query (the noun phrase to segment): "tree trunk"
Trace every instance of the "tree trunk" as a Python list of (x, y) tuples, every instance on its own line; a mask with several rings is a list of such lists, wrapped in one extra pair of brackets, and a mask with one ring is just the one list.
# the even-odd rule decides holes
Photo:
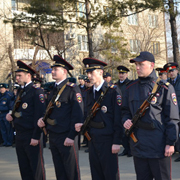
[(176, 18), (176, 12), (174, 12), (174, 4), (173, 0), (169, 0), (169, 10), (170, 18), (169, 22), (170, 20), (171, 29), (171, 33), (173, 48), (173, 54), (174, 62), (176, 62), (179, 66), (180, 68), (179, 55), (179, 49), (178, 42), (177, 33)]
[(8, 53), (11, 64), (11, 68), (12, 78), (13, 82), (15, 82), (15, 73), (16, 67), (12, 54), (12, 48), (11, 44), (9, 44), (8, 49)]
[(88, 43), (89, 53), (89, 57), (92, 57), (90, 58), (94, 57), (93, 47), (92, 36), (92, 32), (90, 20), (90, 5), (89, 0), (86, 0), (85, 3), (86, 9), (86, 13), (87, 27), (86, 29), (88, 38)]

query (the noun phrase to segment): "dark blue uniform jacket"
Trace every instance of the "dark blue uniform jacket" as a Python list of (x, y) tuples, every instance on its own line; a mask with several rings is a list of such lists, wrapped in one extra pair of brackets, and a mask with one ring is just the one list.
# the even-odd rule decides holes
[[(90, 128), (89, 133), (92, 138), (92, 141), (98, 141), (102, 142), (107, 140), (108, 138), (112, 138), (113, 142), (111, 143), (116, 144), (120, 144), (122, 139), (123, 129), (121, 121), (121, 112), (120, 108), (122, 104), (122, 99), (121, 94), (119, 94), (116, 88), (117, 87), (113, 88), (110, 88), (101, 104), (100, 110), (96, 113), (96, 115), (92, 120), (92, 121), (99, 122), (104, 122), (105, 126), (104, 128), (100, 129), (92, 127)], [(87, 112), (89, 112), (95, 102), (94, 97), (93, 87), (91, 87), (91, 88), (87, 90), (87, 95), (86, 104)], [(105, 92), (106, 88), (108, 87), (107, 82), (104, 82), (104, 83), (100, 90), (101, 92)]]
[(12, 109), (13, 103), (13, 98), (11, 94), (7, 91), (3, 94), (0, 94), (0, 117), (4, 117), (9, 111), (10, 110)]
[[(75, 124), (78, 123), (82, 123), (83, 119), (83, 100), (81, 94), (81, 92), (79, 88), (76, 84), (68, 82), (68, 78), (61, 83), (59, 84), (57, 88), (59, 89), (62, 88), (66, 83), (66, 86), (60, 97), (54, 106), (54, 109), (53, 109), (51, 114), (50, 114), (49, 118), (52, 119), (56, 120), (57, 124), (55, 125), (53, 125), (47, 124), (47, 129), (52, 132), (57, 133), (65, 133), (69, 134), (66, 136), (71, 139), (74, 139), (77, 134), (77, 132), (75, 130)], [(53, 95), (53, 91), (52, 90), (49, 96), (49, 100), (51, 99)]]
[(41, 130), (37, 125), (37, 122), (39, 118), (43, 117), (45, 110), (45, 101), (44, 94), (43, 90), (39, 88), (35, 88), (33, 85), (33, 83), (31, 83), (25, 87), (24, 90), (24, 91), (21, 97), (21, 102), (18, 109), (17, 108), (17, 112), (21, 112), (21, 117), (19, 118), (14, 118), (14, 125), (17, 132), (17, 133), (32, 132), (32, 138), (38, 140), (42, 131)]
[[(147, 109), (145, 115), (141, 119), (142, 122), (151, 123), (155, 124), (155, 129), (151, 130), (147, 130), (142, 128), (136, 128), (134, 131), (136, 138), (137, 136), (138, 142), (134, 143), (130, 137), (130, 144), (133, 157), (134, 156), (142, 158), (160, 158), (164, 157), (165, 145), (174, 145), (177, 139), (177, 131), (178, 133), (177, 127), (178, 128), (177, 124), (179, 121), (179, 113), (176, 96), (173, 86), (170, 83), (169, 86), (161, 88), (159, 92), (157, 93), (155, 97), (151, 102), (149, 109)], [(140, 78), (131, 83), (127, 88), (124, 95), (123, 100), (123, 104), (122, 109), (123, 117), (122, 119), (123, 123), (128, 119), (132, 119), (133, 116), (144, 101), (152, 91), (154, 85), (157, 78), (154, 70), (147, 78)]]

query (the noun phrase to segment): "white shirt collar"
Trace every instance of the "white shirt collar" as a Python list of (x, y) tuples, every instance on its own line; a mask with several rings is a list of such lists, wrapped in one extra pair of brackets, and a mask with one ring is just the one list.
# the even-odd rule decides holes
[(121, 81), (120, 79), (120, 83), (122, 83), (126, 80)]
[(57, 83), (54, 84), (57, 86), (63, 82), (65, 80), (67, 79), (65, 79)]
[(98, 91), (100, 90), (104, 82), (104, 79), (101, 84), (100, 84), (96, 89), (94, 85), (93, 88), (93, 92), (95, 92), (95, 90)]
[(25, 86), (21, 86), (21, 88), (27, 87), (31, 82), (32, 84), (32, 81), (30, 81), (30, 82), (25, 84)]

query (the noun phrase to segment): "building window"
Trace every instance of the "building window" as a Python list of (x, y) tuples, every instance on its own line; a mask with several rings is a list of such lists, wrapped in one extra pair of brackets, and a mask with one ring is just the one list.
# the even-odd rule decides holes
[(85, 3), (78, 2), (77, 7), (77, 16), (80, 17), (85, 17), (86, 12)]
[(160, 53), (160, 42), (151, 42), (151, 53), (155, 55)]
[(16, 0), (11, 0), (11, 4), (12, 10), (17, 10), (17, 7)]
[(130, 42), (130, 52), (133, 53), (139, 53), (140, 51), (140, 44), (141, 44), (139, 40), (137, 40), (131, 39)]
[(149, 13), (149, 26), (152, 28), (157, 28), (158, 26), (158, 16), (156, 15), (150, 15)]
[(88, 45), (87, 36), (85, 35), (78, 35), (78, 49), (82, 51), (88, 51)]
[(133, 14), (134, 13), (130, 11), (129, 10), (129, 14), (131, 14), (133, 15), (128, 16), (128, 24), (131, 25), (138, 25), (138, 15), (137, 14)]

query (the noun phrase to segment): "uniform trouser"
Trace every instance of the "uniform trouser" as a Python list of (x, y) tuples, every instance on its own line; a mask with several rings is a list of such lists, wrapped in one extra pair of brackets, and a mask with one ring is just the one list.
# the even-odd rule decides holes
[(153, 178), (156, 180), (171, 180), (171, 157), (159, 158), (142, 158), (134, 157), (134, 162), (136, 174), (137, 176), (137, 180), (153, 180)]
[(13, 141), (13, 129), (10, 123), (6, 120), (5, 116), (2, 118), (1, 116), (0, 121), (0, 127), (2, 138), (4, 142), (3, 144), (6, 145), (12, 145)]
[(130, 153), (130, 146), (129, 141), (129, 137), (127, 137), (124, 133), (122, 140), (122, 144), (124, 148), (124, 152), (126, 153)]
[(112, 154), (112, 140), (107, 141), (103, 142), (93, 142), (93, 140), (92, 140), (88, 142), (89, 148), (89, 157), (92, 180), (119, 180), (120, 178), (119, 174), (118, 161), (118, 155), (116, 154)]
[(55, 171), (57, 180), (80, 180), (80, 174), (78, 162), (78, 154), (77, 156), (78, 148), (78, 137), (75, 138), (73, 146), (64, 146), (64, 142), (67, 136), (67, 134), (61, 134), (50, 132), (49, 133), (49, 137), (50, 147), (52, 155), (53, 161), (55, 167)]
[(30, 143), (32, 136), (32, 134), (22, 133), (19, 134), (17, 131), (16, 138), (16, 150), (19, 166), (21, 176), (22, 180), (45, 180), (45, 175), (44, 162), (42, 154), (42, 147), (40, 142), (39, 140), (39, 144), (36, 146), (31, 146)]

